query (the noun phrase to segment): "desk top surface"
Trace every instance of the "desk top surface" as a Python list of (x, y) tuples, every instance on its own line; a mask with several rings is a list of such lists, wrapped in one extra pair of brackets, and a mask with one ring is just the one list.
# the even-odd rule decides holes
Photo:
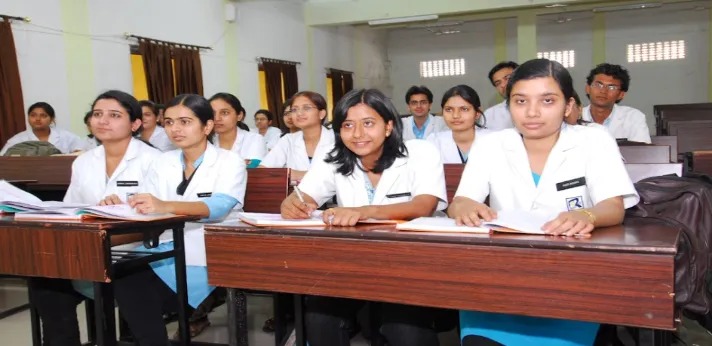
[(412, 232), (396, 231), (393, 225), (358, 225), (354, 227), (259, 228), (236, 221), (232, 221), (205, 226), (206, 236), (211, 234), (274, 235), (296, 237), (320, 237), (365, 240), (440, 243), (452, 244), (555, 249), (578, 251), (596, 251), (662, 254), (675, 254), (677, 249), (679, 230), (653, 220), (639, 218), (627, 219), (624, 225), (597, 229), (590, 238), (573, 238), (499, 233), (489, 234), (457, 234)]
[(200, 218), (192, 216), (178, 216), (173, 218), (153, 221), (128, 221), (104, 219), (97, 218), (78, 221), (68, 220), (15, 220), (13, 216), (0, 216), (0, 227), (31, 228), (48, 228), (60, 230), (86, 230), (90, 231), (97, 230), (116, 230), (140, 227), (160, 227), (171, 228), (181, 223), (195, 221)]

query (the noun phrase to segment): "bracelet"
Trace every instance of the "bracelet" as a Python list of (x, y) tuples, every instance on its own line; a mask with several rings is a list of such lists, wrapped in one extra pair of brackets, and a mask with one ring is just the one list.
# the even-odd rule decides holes
[(578, 209), (576, 210), (584, 214), (588, 217), (591, 224), (595, 224), (596, 218), (596, 217), (593, 213), (588, 210), (584, 209)]

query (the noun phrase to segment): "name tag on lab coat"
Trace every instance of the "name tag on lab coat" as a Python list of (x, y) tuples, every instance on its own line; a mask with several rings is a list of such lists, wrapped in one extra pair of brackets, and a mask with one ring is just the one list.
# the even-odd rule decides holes
[(212, 192), (206, 192), (204, 193), (199, 193), (197, 194), (198, 198), (208, 198), (212, 196)]
[(586, 185), (586, 181), (585, 177), (581, 177), (579, 178), (578, 178), (562, 182), (556, 184), (557, 191), (561, 191), (577, 187), (584, 186)]
[(135, 187), (139, 186), (139, 182), (137, 181), (116, 181), (117, 187)]
[(410, 192), (406, 192), (404, 193), (398, 193), (394, 194), (386, 195), (387, 198), (395, 198), (406, 197), (410, 197), (411, 195), (411, 193)]

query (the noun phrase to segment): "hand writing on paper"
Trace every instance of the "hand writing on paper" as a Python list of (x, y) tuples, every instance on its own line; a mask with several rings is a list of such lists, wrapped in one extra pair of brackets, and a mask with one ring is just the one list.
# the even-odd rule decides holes
[(555, 219), (548, 222), (541, 228), (545, 233), (558, 236), (559, 235), (563, 235), (568, 237), (575, 236), (588, 236), (594, 229), (594, 225), (591, 218), (585, 213), (578, 210), (571, 211), (560, 213)]
[(281, 214), (282, 218), (287, 219), (308, 219), (312, 217), (311, 214), (319, 207), (314, 203), (312, 203), (312, 200), (309, 196), (305, 203), (302, 202), (295, 193), (292, 193), (282, 202), (281, 207)]
[(150, 194), (137, 194), (129, 197), (129, 205), (133, 208), (135, 208), (138, 213), (143, 214), (159, 214), (170, 213), (169, 204), (157, 198)]
[(457, 225), (460, 226), (465, 225), (471, 227), (479, 227), (481, 224), (481, 218), (488, 222), (497, 218), (497, 213), (484, 203), (480, 203), (465, 197), (456, 197), (448, 209), (448, 216), (456, 220)]
[(322, 215), (324, 222), (332, 226), (353, 226), (357, 224), (359, 220), (369, 219), (368, 211), (365, 207), (343, 208), (331, 208), (326, 210)]
[(98, 205), (102, 206), (111, 205), (115, 205), (124, 204), (124, 202), (115, 194), (113, 194), (106, 197), (99, 202)]

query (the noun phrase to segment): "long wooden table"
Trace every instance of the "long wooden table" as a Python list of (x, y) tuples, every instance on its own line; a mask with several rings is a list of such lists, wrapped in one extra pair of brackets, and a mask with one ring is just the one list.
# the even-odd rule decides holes
[[(648, 328), (664, 331), (675, 329), (677, 323), (674, 302), (674, 273), (679, 231), (651, 220), (631, 219), (625, 225), (597, 230), (589, 240), (505, 234), (483, 235), (437, 235), (409, 232), (396, 232), (392, 227), (371, 225), (348, 228), (260, 229), (237, 222), (206, 226), (206, 244), (209, 283), (216, 286), (290, 293), (301, 295), (318, 295), (454, 309), (473, 310), (585, 321)], [(297, 310), (297, 336), (302, 346), (304, 341), (303, 326)]]

